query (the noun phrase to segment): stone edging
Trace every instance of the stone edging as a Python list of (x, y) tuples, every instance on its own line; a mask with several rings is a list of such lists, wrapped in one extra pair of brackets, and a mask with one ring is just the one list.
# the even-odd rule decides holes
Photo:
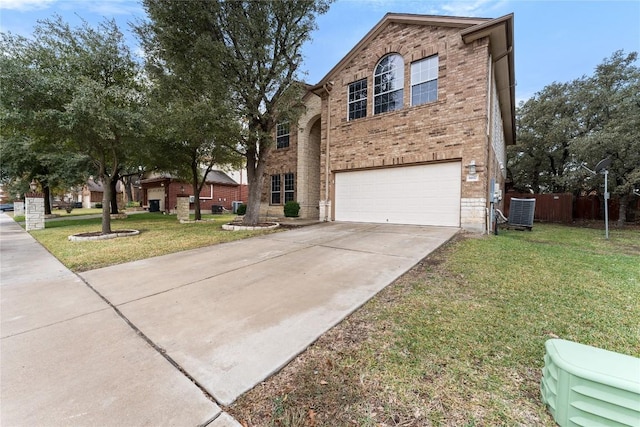
[(72, 235), (68, 236), (68, 241), (89, 241), (104, 240), (116, 238), (121, 237), (128, 237), (137, 235), (141, 234), (139, 230), (120, 230), (107, 234), (92, 235), (82, 236), (83, 232), (77, 235)]
[(250, 226), (236, 225), (229, 223), (222, 225), (223, 230), (233, 231), (252, 230), (265, 230), (274, 229), (280, 226), (280, 224), (278, 223), (273, 223), (272, 225), (266, 226)]

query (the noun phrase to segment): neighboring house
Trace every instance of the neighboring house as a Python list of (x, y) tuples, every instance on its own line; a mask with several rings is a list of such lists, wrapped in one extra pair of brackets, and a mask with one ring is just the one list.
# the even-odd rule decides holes
[(291, 199), (300, 202), (302, 217), (324, 220), (453, 226), (480, 232), (492, 228), (488, 215), (493, 200), (490, 189), (503, 190), (506, 174), (505, 145), (515, 143), (515, 88), (512, 14), (495, 19), (450, 17), (389, 13), (317, 84), (309, 87), (303, 98), (307, 108), (297, 123), (278, 123), (275, 137), (276, 143), (268, 162), (261, 206), (261, 215), (282, 216), (282, 204)]
[[(157, 211), (174, 213), (177, 206), (177, 196), (190, 196), (190, 209), (193, 211), (195, 198), (190, 183), (165, 174), (163, 175), (141, 180), (143, 195), (143, 205), (151, 211)], [(213, 170), (207, 174), (204, 185), (199, 195), (201, 212), (210, 212), (213, 205), (220, 206), (228, 210), (232, 210), (234, 201), (246, 201), (248, 192), (246, 184), (240, 185), (221, 170)]]
[[(101, 181), (95, 181), (93, 177), (90, 177), (82, 188), (82, 208), (95, 208), (96, 203), (103, 203), (103, 198), (104, 188)], [(124, 196), (122, 183), (118, 181), (116, 185), (117, 199), (118, 207), (120, 208), (124, 206)], [(75, 201), (75, 196), (72, 197)]]

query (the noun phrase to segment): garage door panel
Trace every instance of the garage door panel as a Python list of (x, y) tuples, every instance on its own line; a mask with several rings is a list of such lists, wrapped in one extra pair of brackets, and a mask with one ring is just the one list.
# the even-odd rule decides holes
[(335, 187), (335, 220), (343, 221), (454, 226), (460, 226), (461, 162), (424, 165), (337, 173)]

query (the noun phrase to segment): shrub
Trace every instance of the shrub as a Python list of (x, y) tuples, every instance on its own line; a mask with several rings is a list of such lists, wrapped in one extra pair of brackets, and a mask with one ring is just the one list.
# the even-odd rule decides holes
[(241, 204), (237, 207), (236, 214), (239, 215), (245, 215), (247, 207), (247, 205), (245, 204)]
[(102, 208), (102, 203), (98, 202), (99, 203), (95, 203), (95, 208)]
[(134, 201), (128, 201), (126, 205), (127, 208), (140, 207), (140, 202)]
[(288, 201), (284, 206), (284, 213), (285, 217), (298, 217), (300, 206), (298, 202), (294, 201)]

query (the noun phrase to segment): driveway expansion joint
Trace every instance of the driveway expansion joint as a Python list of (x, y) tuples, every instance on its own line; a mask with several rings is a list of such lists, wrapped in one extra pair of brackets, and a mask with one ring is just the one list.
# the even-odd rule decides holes
[(60, 324), (80, 318), (88, 316), (97, 313), (107, 310), (109, 308), (103, 308), (101, 309), (83, 313), (76, 316), (70, 317), (54, 322), (46, 324), (33, 328), (25, 330), (15, 333), (4, 336), (0, 336), (0, 339), (10, 338), (18, 336), (25, 334), (42, 329), (48, 328), (48, 327)]
[[(130, 328), (152, 348), (168, 362), (181, 373), (200, 390), (207, 399), (219, 406), (220, 406), (218, 402), (213, 395), (208, 392), (203, 386), (168, 354), (166, 350), (159, 346), (143, 332), (132, 322), (111, 302), (81, 276), (74, 272), (74, 273), (82, 282), (105, 302)], [(206, 425), (214, 421), (219, 415), (218, 413), (216, 416), (205, 424)]]

